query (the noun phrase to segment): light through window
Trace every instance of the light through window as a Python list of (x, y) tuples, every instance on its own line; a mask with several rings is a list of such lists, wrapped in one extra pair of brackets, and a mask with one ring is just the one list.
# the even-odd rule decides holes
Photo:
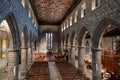
[(47, 47), (46, 48), (48, 49), (52, 49), (52, 45), (53, 43), (52, 42), (53, 38), (53, 34), (51, 33), (46, 33), (46, 39)]
[(86, 14), (86, 3), (83, 3), (81, 7), (81, 18), (83, 18)]
[(100, 0), (92, 0), (92, 10), (96, 9), (100, 4)]

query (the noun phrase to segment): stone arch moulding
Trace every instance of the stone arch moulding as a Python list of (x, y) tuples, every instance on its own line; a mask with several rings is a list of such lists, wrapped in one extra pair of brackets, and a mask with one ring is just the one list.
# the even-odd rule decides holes
[(104, 18), (98, 25), (95, 30), (94, 33), (93, 38), (92, 36), (92, 40), (93, 44), (92, 43), (94, 49), (95, 48), (100, 48), (100, 44), (103, 36), (106, 29), (110, 27), (108, 26), (111, 25), (112, 26), (113, 24), (115, 28), (118, 28), (120, 24), (116, 21), (112, 19), (108, 18)]
[[(8, 54), (9, 54), (8, 57), (8, 78), (12, 80), (13, 80), (13, 78), (17, 80), (19, 75), (19, 69), (18, 71), (19, 67), (18, 66), (19, 62), (18, 62), (20, 58), (19, 56), (20, 54), (20, 40), (21, 42), (20, 37), (19, 33), (20, 34), (19, 32), (17, 20), (15, 17), (16, 16), (12, 13), (7, 14), (6, 16), (2, 17), (2, 20), (6, 19), (5, 20), (7, 21), (11, 34), (12, 37), (10, 42), (11, 46), (9, 47)], [(15, 70), (16, 72), (11, 71), (15, 69), (13, 68), (17, 69)], [(13, 65), (10, 64), (13, 63)], [(13, 58), (15, 59), (10, 59)]]
[(17, 22), (13, 13), (9, 13), (6, 18), (3, 18), (7, 20), (12, 36), (13, 40), (13, 47), (14, 49), (18, 49), (19, 48), (21, 44), (20, 43), (21, 40), (20, 39), (19, 31), (18, 27)]
[[(83, 46), (83, 41), (85, 38), (87, 33), (89, 33), (89, 32), (86, 27), (82, 27), (79, 33), (78, 38), (78, 44), (79, 46)], [(89, 35), (91, 36), (90, 33)]]
[[(22, 31), (22, 32), (24, 36), (24, 46), (27, 47), (28, 41), (28, 30), (26, 26), (25, 26)], [(21, 38), (22, 39), (22, 35)], [(23, 40), (21, 40), (21, 41), (22, 41)], [(23, 47), (23, 44), (22, 45)]]

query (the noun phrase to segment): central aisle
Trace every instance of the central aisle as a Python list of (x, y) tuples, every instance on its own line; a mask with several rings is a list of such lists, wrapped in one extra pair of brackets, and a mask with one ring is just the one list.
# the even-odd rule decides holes
[(51, 80), (62, 80), (62, 78), (55, 64), (55, 62), (48, 62), (49, 67), (50, 79)]

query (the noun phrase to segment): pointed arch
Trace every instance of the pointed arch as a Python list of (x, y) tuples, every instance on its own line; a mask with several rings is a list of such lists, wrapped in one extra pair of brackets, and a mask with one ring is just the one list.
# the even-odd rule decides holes
[(20, 38), (18, 26), (14, 15), (13, 13), (9, 13), (6, 18), (3, 18), (7, 20), (12, 36), (13, 40), (13, 47), (14, 49), (18, 49), (19, 48), (21, 44), (19, 42), (21, 41)]
[[(19, 34), (18, 24), (14, 14), (12, 13), (7, 14), (5, 17), (2, 17), (2, 21), (0, 23), (5, 20), (6, 20), (7, 23), (9, 27), (10, 32), (9, 45), (8, 44), (9, 48), (7, 49), (9, 54), (14, 54), (10, 56), (8, 54), (8, 60), (7, 58), (8, 62), (8, 64), (7, 62), (8, 66), (9, 70), (8, 68), (8, 78), (13, 78), (10, 76), (9, 75), (13, 75), (12, 76), (16, 77), (16, 79), (18, 79), (19, 71), (19, 67), (18, 66), (20, 65), (17, 65), (21, 63), (19, 62), (20, 60), (19, 61), (20, 57), (20, 44), (21, 46), (20, 41), (21, 41), (20, 38), (20, 34), (19, 36), (20, 32)], [(14, 67), (15, 65), (16, 69), (16, 73), (15, 73), (12, 71), (11, 71)], [(16, 63), (12, 65), (11, 64), (11, 63)], [(10, 59), (13, 58), (15, 59)], [(14, 56), (16, 57), (13, 57)]]
[(93, 44), (93, 48), (100, 48), (100, 44), (102, 40), (102, 38), (107, 28), (111, 28), (109, 27), (114, 26), (114, 28), (118, 28), (120, 24), (116, 21), (112, 19), (106, 18), (104, 18), (99, 24), (96, 28), (96, 30), (94, 32), (93, 39), (92, 37)]
[(83, 46), (83, 42), (87, 34), (88, 33), (89, 33), (87, 29), (85, 28), (87, 27), (82, 27), (79, 34), (78, 39), (78, 44), (79, 46)]

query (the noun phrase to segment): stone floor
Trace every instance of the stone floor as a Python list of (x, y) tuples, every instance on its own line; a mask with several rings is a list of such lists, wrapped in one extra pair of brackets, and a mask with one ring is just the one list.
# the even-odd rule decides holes
[(8, 69), (7, 63), (7, 59), (0, 59), (0, 80), (8, 80), (8, 74), (7, 67)]
[(0, 70), (0, 80), (8, 80), (8, 77), (7, 66), (6, 66), (1, 69)]
[(55, 64), (55, 62), (48, 62), (50, 75), (50, 80), (62, 80), (62, 78)]
[(85, 64), (85, 71), (84, 71), (86, 75), (86, 76), (90, 78), (90, 80), (92, 80), (92, 69), (87, 69), (87, 64)]

